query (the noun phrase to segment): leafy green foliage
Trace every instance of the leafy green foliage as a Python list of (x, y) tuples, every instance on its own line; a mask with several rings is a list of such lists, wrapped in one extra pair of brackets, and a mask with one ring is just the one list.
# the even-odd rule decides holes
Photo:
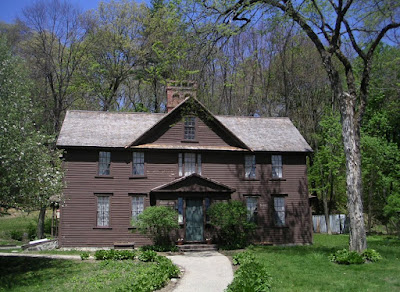
[(177, 211), (167, 207), (163, 206), (152, 206), (147, 208), (139, 215), (137, 220), (132, 223), (143, 234), (149, 234), (152, 238), (155, 244), (161, 246), (170, 245), (171, 241), (169, 237), (169, 233), (173, 230), (179, 228), (178, 219), (178, 215)]
[(59, 158), (59, 152), (46, 145), (51, 144), (51, 138), (43, 134), (35, 128), (35, 124), (33, 120), (34, 109), (29, 98), (30, 83), (22, 62), (11, 55), (10, 51), (7, 47), (5, 40), (1, 37), (0, 42), (0, 162), (0, 204), (4, 206), (14, 206), (27, 209), (35, 209), (47, 205), (50, 196), (61, 194), (62, 186), (62, 177), (61, 162)]
[(232, 260), (234, 265), (240, 265), (246, 262), (250, 262), (255, 261), (255, 254), (250, 251), (246, 250), (246, 251), (238, 253), (233, 256), (233, 260)]
[(169, 252), (167, 251), (176, 252), (178, 251), (178, 248), (175, 246), (177, 245), (147, 245), (140, 247), (141, 252), (142, 251), (151, 250), (159, 252)]
[(138, 256), (138, 259), (143, 262), (151, 262), (155, 261), (157, 257), (157, 253), (155, 251), (151, 250), (144, 250), (146, 251), (142, 251)]
[(342, 249), (337, 251), (329, 257), (330, 260), (339, 264), (344, 264), (348, 265), (353, 264), (363, 264), (365, 261), (363, 257), (360, 254), (355, 251), (350, 251), (346, 249)]
[(259, 292), (266, 291), (270, 291), (271, 285), (271, 277), (266, 267), (256, 261), (252, 260), (253, 261), (245, 261), (241, 264), (239, 268), (235, 273), (234, 279), (232, 283), (228, 286), (227, 290), (228, 292), (247, 291), (255, 291)]
[(373, 249), (367, 249), (363, 251), (362, 256), (366, 261), (375, 262), (376, 262), (382, 259), (382, 255), (381, 257), (380, 253)]
[(13, 240), (22, 241), (23, 237), (23, 231), (21, 230), (14, 230), (10, 231), (10, 236)]
[(80, 254), (81, 260), (85, 260), (89, 259), (89, 253), (87, 252), (83, 252)]
[(110, 249), (112, 250), (98, 250), (96, 251), (94, 256), (96, 260), (131, 260), (135, 259), (136, 255), (136, 252), (131, 250), (116, 250)]
[(223, 248), (232, 249), (242, 248), (248, 244), (250, 233), (255, 229), (256, 225), (253, 223), (247, 221), (247, 210), (241, 201), (232, 201), (227, 202), (220, 202), (212, 204), (209, 209), (208, 212), (210, 219), (210, 224), (216, 228)]

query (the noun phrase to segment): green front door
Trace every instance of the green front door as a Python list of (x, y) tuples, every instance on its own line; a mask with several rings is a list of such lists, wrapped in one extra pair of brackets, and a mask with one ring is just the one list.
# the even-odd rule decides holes
[(186, 202), (186, 241), (203, 241), (203, 229), (204, 225), (203, 208), (203, 203), (201, 199), (187, 199)]

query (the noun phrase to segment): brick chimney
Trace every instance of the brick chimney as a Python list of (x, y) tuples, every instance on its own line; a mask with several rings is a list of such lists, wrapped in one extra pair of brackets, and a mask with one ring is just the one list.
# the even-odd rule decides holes
[(169, 82), (168, 82), (166, 90), (167, 94), (167, 111), (168, 113), (185, 99), (190, 96), (191, 96), (196, 98), (197, 88), (197, 83), (193, 81), (171, 81)]

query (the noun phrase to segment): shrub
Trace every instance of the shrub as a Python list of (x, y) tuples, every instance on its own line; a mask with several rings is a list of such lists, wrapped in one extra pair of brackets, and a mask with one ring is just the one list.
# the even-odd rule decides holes
[(80, 254), (81, 260), (85, 260), (89, 259), (89, 253), (87, 252), (83, 252)]
[(19, 241), (22, 241), (23, 237), (23, 231), (21, 230), (12, 230), (11, 232), (10, 230), (10, 235), (11, 239)]
[(359, 254), (355, 251), (349, 251), (346, 249), (342, 249), (344, 250), (339, 250), (337, 251), (329, 257), (330, 260), (339, 264), (347, 264), (345, 265), (354, 264), (361, 264), (365, 262), (364, 258)]
[(222, 248), (231, 249), (243, 248), (248, 244), (249, 236), (256, 226), (254, 223), (248, 222), (247, 217), (247, 208), (239, 201), (231, 201), (227, 202), (220, 202), (212, 204), (208, 210), (208, 214), (210, 218), (210, 223), (217, 229), (222, 246)]
[(226, 291), (230, 292), (245, 291), (269, 291), (271, 287), (271, 278), (266, 268), (261, 264), (257, 262), (253, 261), (245, 261), (239, 268), (235, 273), (234, 279), (230, 285), (228, 286)]
[(146, 262), (151, 262), (155, 261), (157, 257), (157, 253), (155, 251), (151, 250), (145, 250), (147, 251), (143, 251), (138, 255), (138, 259), (141, 261)]
[(244, 251), (244, 252), (237, 253), (237, 254), (233, 256), (233, 264), (236, 265), (241, 265), (247, 262), (250, 262), (255, 261), (255, 256), (252, 252), (248, 251)]
[(97, 250), (94, 255), (97, 261), (98, 260), (123, 260), (134, 259), (136, 255), (136, 252), (131, 250)]
[(51, 234), (51, 226), (52, 218), (46, 218), (44, 222), (44, 233)]
[(173, 230), (179, 228), (178, 219), (178, 214), (176, 210), (163, 206), (154, 206), (146, 208), (139, 216), (137, 220), (133, 222), (133, 223), (142, 234), (149, 234), (152, 238), (155, 244), (161, 246), (170, 244), (169, 233)]
[(169, 252), (167, 251), (177, 252), (178, 250), (178, 248), (174, 245), (147, 245), (140, 247), (141, 252), (142, 251), (151, 250), (159, 252)]
[(372, 262), (376, 262), (382, 259), (382, 256), (376, 250), (372, 249), (367, 249), (363, 251), (362, 256), (364, 259), (364, 260)]
[(180, 270), (173, 264), (171, 260), (163, 256), (157, 256), (155, 259), (155, 260), (158, 264), (159, 268), (162, 273), (167, 275), (168, 278), (178, 277), (180, 272)]

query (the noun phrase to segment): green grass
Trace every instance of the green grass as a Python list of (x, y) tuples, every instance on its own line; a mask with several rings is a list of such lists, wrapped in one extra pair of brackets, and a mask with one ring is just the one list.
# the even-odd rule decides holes
[(129, 291), (132, 286), (135, 291), (151, 291), (155, 289), (144, 288), (153, 285), (154, 279), (162, 275), (156, 263), (146, 263), (128, 260), (124, 261), (81, 261), (59, 260), (39, 258), (17, 257), (0, 257), (0, 273), (1, 277), (0, 286), (0, 291), (109, 291), (124, 290)]
[[(38, 215), (38, 211), (28, 213), (20, 211), (16, 211), (13, 215), (7, 214), (2, 214), (0, 217), (0, 245), (7, 245), (11, 244), (20, 245), (28, 241), (29, 240), (25, 240), (25, 242), (14, 240), (10, 237), (10, 232), (20, 230), (23, 232), (27, 232), (29, 225), (37, 226)], [(46, 219), (51, 218), (51, 212), (49, 209), (46, 213)]]
[(386, 236), (372, 236), (368, 237), (368, 248), (376, 249), (383, 257), (383, 260), (376, 263), (369, 263), (361, 265), (339, 265), (329, 261), (328, 256), (339, 249), (348, 248), (348, 235), (326, 235), (316, 234), (314, 237), (314, 245), (310, 246), (283, 247), (273, 246), (255, 247), (251, 248), (256, 254), (256, 259), (265, 266), (266, 266), (272, 277), (272, 291), (400, 291), (400, 240)]

